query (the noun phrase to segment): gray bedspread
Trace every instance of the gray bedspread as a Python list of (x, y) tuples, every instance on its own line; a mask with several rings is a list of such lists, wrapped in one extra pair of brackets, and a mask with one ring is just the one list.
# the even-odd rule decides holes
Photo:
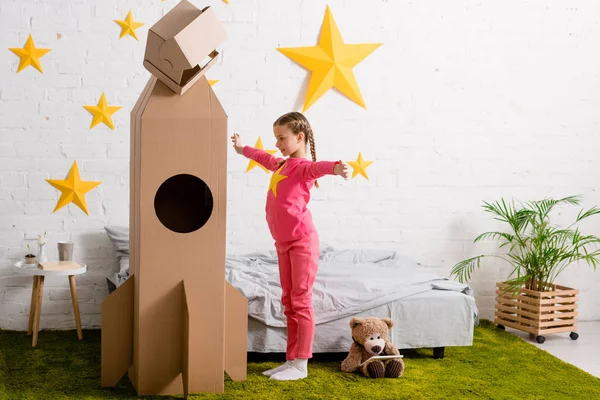
[[(346, 250), (340, 251), (327, 246), (322, 248), (318, 271), (313, 290), (313, 301), (316, 323), (320, 324), (353, 315), (405, 297), (431, 290), (452, 290), (472, 295), (472, 290), (467, 286), (427, 271), (416, 263), (401, 256), (392, 251), (370, 250)], [(268, 326), (285, 327), (286, 323), (281, 302), (281, 290), (276, 253), (272, 252), (227, 257), (226, 268), (227, 280), (249, 300), (249, 315)]]

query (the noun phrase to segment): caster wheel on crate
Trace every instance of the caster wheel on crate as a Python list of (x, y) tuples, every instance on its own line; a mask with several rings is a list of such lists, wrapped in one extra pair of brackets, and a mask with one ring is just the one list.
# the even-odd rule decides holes
[(505, 326), (504, 326), (500, 324), (498, 324), (497, 327), (502, 330), (505, 330)]
[(546, 340), (544, 336), (536, 336), (536, 339), (537, 343), (541, 344), (545, 342), (545, 340)]
[(570, 335), (569, 335), (572, 340), (577, 340), (579, 336), (578, 333), (574, 332), (571, 332)]

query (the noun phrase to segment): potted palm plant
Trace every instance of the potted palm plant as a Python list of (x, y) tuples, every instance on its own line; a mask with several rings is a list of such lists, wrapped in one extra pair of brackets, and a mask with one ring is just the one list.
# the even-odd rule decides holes
[(599, 261), (600, 251), (597, 247), (600, 243), (600, 237), (582, 234), (575, 225), (585, 219), (600, 213), (600, 209), (593, 207), (587, 210), (581, 210), (572, 224), (565, 228), (553, 225), (550, 220), (550, 212), (559, 205), (579, 205), (581, 201), (580, 196), (571, 196), (560, 199), (547, 199), (522, 203), (507, 203), (502, 199), (493, 203), (483, 202), (483, 209), (496, 219), (507, 224), (510, 228), (508, 232), (485, 232), (475, 238), (474, 242), (490, 239), (500, 240), (499, 248), (507, 248), (506, 255), (488, 254), (480, 255), (463, 260), (453, 266), (451, 274), (464, 283), (469, 281), (474, 270), (480, 268), (481, 260), (488, 257), (500, 258), (511, 266), (512, 270), (507, 280), (496, 284), (496, 306), (494, 322), (501, 330), (506, 326), (534, 334), (538, 343), (543, 343), (545, 339), (544, 334), (571, 332), (570, 337), (575, 341), (578, 337), (576, 330), (577, 302), (578, 290), (554, 284), (557, 277), (571, 264), (582, 260), (595, 269)]

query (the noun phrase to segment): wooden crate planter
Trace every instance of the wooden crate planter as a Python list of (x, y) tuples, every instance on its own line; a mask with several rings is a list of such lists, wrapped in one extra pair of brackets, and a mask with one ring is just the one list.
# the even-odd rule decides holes
[(507, 283), (501, 282), (496, 284), (496, 307), (494, 323), (500, 328), (509, 327), (536, 335), (536, 341), (542, 344), (545, 340), (544, 335), (563, 332), (570, 332), (571, 339), (576, 340), (578, 336), (576, 329), (578, 290), (558, 285), (551, 285), (553, 291), (539, 292), (523, 288), (514, 296), (512, 291), (506, 292)]

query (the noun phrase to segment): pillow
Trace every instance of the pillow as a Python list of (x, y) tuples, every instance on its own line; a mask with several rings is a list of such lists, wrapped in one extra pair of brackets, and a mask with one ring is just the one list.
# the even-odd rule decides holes
[(119, 270), (111, 275), (107, 280), (109, 294), (118, 288), (122, 283), (126, 281), (129, 276), (129, 228), (122, 226), (104, 226), (105, 230), (116, 250), (117, 258), (119, 262)]
[(117, 254), (117, 256), (119, 259), (123, 257), (129, 257), (129, 228), (121, 226), (105, 226), (104, 228), (111, 241), (115, 247)]

